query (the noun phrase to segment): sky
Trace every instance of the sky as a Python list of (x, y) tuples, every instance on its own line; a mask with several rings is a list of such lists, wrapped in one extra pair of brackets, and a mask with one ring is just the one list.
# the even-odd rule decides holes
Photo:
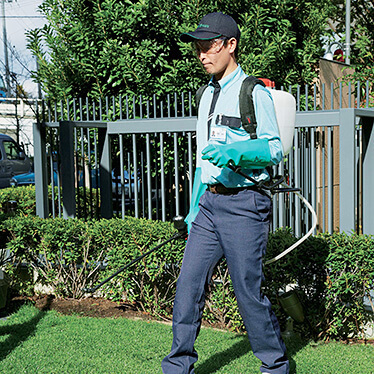
[[(8, 58), (10, 71), (17, 74), (18, 82), (22, 84), (27, 92), (37, 96), (37, 86), (30, 78), (30, 72), (37, 69), (35, 60), (26, 47), (27, 42), (25, 32), (28, 30), (42, 27), (46, 21), (37, 10), (38, 6), (42, 3), (42, 0), (12, 0), (12, 2), (7, 2), (10, 0), (5, 0), (5, 21), (8, 44)], [(5, 72), (4, 46), (3, 19), (1, 16), (0, 37), (0, 72), (3, 77)], [(0, 0), (0, 14), (2, 17), (2, 6), (1, 2), (4, 0)]]

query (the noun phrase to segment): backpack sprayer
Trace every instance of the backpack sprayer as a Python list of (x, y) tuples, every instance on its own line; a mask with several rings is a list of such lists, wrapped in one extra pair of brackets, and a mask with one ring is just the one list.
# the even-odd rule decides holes
[[(243, 82), (241, 89), (239, 98), (242, 123), (246, 123), (245, 130), (251, 134), (251, 138), (256, 137), (256, 122), (253, 104), (252, 93), (253, 89), (256, 84), (260, 84), (269, 90), (273, 100), (278, 127), (284, 156), (288, 154), (292, 148), (296, 117), (296, 100), (290, 93), (269, 88), (269, 86), (273, 87), (272, 82), (266, 79), (260, 80), (253, 77), (247, 77)], [(267, 191), (272, 195), (276, 193), (284, 193), (289, 192), (293, 193), (304, 203), (311, 213), (312, 217), (312, 225), (309, 231), (294, 244), (275, 257), (265, 262), (265, 265), (273, 263), (286, 255), (296, 248), (312, 234), (316, 227), (317, 223), (317, 216), (315, 211), (307, 199), (300, 194), (301, 189), (297, 188), (290, 188), (285, 182), (284, 176), (278, 176), (272, 177), (270, 181), (264, 182), (260, 182), (242, 172), (240, 166), (229, 164), (228, 167), (232, 170), (250, 181), (259, 188)]]

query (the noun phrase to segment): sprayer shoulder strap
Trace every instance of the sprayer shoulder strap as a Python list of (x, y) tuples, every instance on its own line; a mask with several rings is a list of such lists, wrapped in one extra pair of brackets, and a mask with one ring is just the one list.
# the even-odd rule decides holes
[(241, 122), (243, 127), (250, 135), (251, 139), (256, 139), (257, 137), (256, 131), (257, 127), (257, 123), (252, 95), (255, 85), (259, 84), (266, 88), (266, 84), (259, 79), (253, 76), (248, 76), (242, 83), (239, 95), (239, 104), (240, 108)]
[[(242, 125), (246, 132), (250, 134), (251, 139), (256, 139), (257, 137), (256, 131), (257, 125), (252, 94), (254, 88), (257, 83), (265, 87), (267, 86), (259, 79), (253, 76), (247, 76), (242, 83), (239, 96), (239, 102), (241, 121)], [(199, 108), (201, 98), (204, 92), (208, 85), (203, 85), (197, 90), (196, 95), (196, 107)]]
[(200, 105), (201, 98), (205, 90), (208, 86), (206, 83), (205, 85), (201, 86), (197, 91), (195, 97), (196, 95), (196, 108), (199, 109), (199, 105)]

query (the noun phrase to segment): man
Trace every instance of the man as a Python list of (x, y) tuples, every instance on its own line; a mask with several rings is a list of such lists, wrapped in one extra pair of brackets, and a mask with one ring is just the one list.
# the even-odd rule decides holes
[(230, 163), (241, 166), (243, 171), (258, 181), (269, 179), (265, 166), (279, 163), (283, 156), (271, 94), (262, 86), (256, 85), (253, 91), (253, 98), (257, 123), (257, 139), (251, 139), (250, 134), (245, 131), (240, 121), (239, 94), (241, 84), (246, 77), (236, 60), (240, 32), (236, 23), (231, 17), (220, 13), (210, 13), (203, 18), (196, 30), (181, 35), (181, 41), (195, 43), (198, 57), (204, 68), (212, 77), (201, 98), (198, 115), (197, 128), (197, 165), (190, 211), (187, 219), (189, 234), (177, 287), (173, 316), (173, 342), (170, 354), (165, 357), (162, 363), (163, 374), (194, 374), (194, 365), (197, 359), (194, 343), (199, 332), (204, 304), (206, 286), (218, 261), (225, 256), (240, 310), (254, 354), (262, 361), (261, 373), (284, 374), (290, 371), (284, 343), (281, 338), (279, 326), (268, 299), (261, 294), (261, 284), (263, 280), (262, 259), (265, 253), (268, 235), (271, 199), (249, 181), (225, 167)]

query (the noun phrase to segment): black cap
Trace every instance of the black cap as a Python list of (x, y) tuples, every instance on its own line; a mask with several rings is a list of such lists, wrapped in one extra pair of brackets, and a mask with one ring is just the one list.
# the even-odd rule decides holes
[(183, 33), (180, 37), (181, 42), (190, 42), (196, 40), (209, 40), (223, 36), (229, 38), (234, 37), (239, 43), (240, 35), (240, 31), (237, 24), (233, 18), (220, 12), (216, 12), (205, 15), (201, 20), (196, 30), (191, 32)]

